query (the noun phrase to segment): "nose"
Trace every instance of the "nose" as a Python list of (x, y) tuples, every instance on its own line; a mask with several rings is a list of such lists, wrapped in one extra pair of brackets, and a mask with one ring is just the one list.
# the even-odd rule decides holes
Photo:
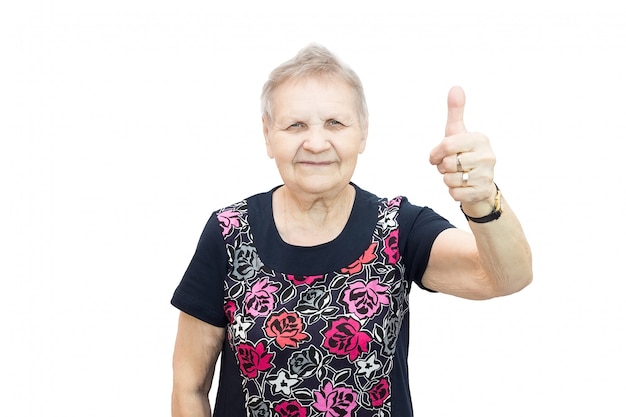
[(314, 153), (318, 153), (322, 152), (326, 150), (330, 147), (329, 132), (324, 129), (323, 126), (316, 125), (309, 128), (308, 132), (303, 144), (303, 148), (307, 150)]

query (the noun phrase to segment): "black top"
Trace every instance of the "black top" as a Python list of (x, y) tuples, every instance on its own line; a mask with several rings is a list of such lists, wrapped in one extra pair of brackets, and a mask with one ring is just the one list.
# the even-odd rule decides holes
[[(250, 197), (237, 205), (247, 214), (246, 220), (249, 224), (249, 235), (254, 236), (253, 245), (265, 268), (272, 271), (279, 271), (282, 276), (317, 276), (344, 269), (364, 254), (373, 241), (373, 235), (379, 234), (387, 221), (390, 229), (397, 230), (400, 269), (406, 281), (407, 293), (412, 281), (422, 288), (421, 278), (427, 266), (432, 244), (441, 231), (454, 226), (429, 208), (412, 205), (404, 198), (393, 199), (399, 206), (392, 218), (387, 211), (381, 209), (381, 199), (353, 184), (356, 190), (356, 197), (348, 222), (339, 236), (330, 242), (310, 247), (293, 246), (283, 241), (278, 232), (272, 216), (272, 194), (275, 189)], [(226, 300), (224, 290), (226, 278), (232, 268), (233, 252), (225, 242), (225, 228), (240, 226), (240, 218), (230, 218), (223, 214), (226, 208), (213, 213), (205, 226), (195, 253), (180, 284), (173, 295), (172, 304), (184, 312), (213, 325), (223, 327), (230, 322), (224, 307)], [(226, 340), (222, 352), (221, 372), (215, 416), (246, 416), (242, 388), (241, 366), (232, 348)], [(407, 357), (408, 351), (408, 305), (407, 313), (400, 325), (392, 357), (393, 365), (389, 378), (393, 415), (404, 416), (412, 415), (408, 377)], [(231, 220), (237, 224), (228, 225)]]

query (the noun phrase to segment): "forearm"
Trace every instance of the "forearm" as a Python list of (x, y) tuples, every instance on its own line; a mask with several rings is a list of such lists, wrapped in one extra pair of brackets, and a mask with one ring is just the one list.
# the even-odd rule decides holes
[(172, 394), (171, 408), (172, 406), (172, 417), (211, 417), (212, 415), (211, 409), (207, 395), (198, 391), (187, 391), (180, 389), (175, 389)]
[(532, 256), (530, 248), (520, 223), (511, 208), (502, 197), (502, 214), (499, 219), (482, 224), (469, 221), (470, 227), (474, 235), (478, 250), (479, 262), (484, 273), (484, 277), (492, 288), (494, 296), (507, 295), (521, 290), (532, 281)]
[(213, 326), (181, 311), (173, 358), (173, 384), (171, 404), (172, 417), (210, 417), (212, 414), (208, 398), (208, 394), (211, 388), (216, 362), (220, 354), (225, 335), (224, 328)]

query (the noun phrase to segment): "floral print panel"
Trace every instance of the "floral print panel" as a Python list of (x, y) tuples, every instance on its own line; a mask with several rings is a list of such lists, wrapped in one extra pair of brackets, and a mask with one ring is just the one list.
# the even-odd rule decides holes
[(396, 343), (401, 324), (408, 308), (407, 299), (408, 290), (398, 248), (398, 214), (401, 198), (391, 200), (379, 199), (378, 222), (369, 247), (358, 259), (341, 269), (322, 275), (297, 276), (267, 268), (258, 256), (248, 222), (246, 201), (223, 209), (218, 214), (231, 266), (225, 285), (225, 311), (229, 321), (227, 328), (229, 343), (235, 355), (242, 378), (248, 416), (309, 417), (370, 416), (391, 417), (391, 374)]

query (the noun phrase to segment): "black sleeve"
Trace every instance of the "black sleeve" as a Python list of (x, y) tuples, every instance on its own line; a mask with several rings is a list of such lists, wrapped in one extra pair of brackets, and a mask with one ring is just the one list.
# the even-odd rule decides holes
[(214, 213), (209, 219), (202, 233), (194, 255), (180, 283), (176, 289), (171, 300), (172, 305), (184, 312), (192, 316), (215, 326), (224, 327), (228, 323), (223, 307), (223, 285), (228, 266), (228, 260), (224, 242), (221, 235), (221, 229), (215, 212)]
[(405, 263), (407, 279), (417, 284), (420, 288), (431, 291), (423, 286), (422, 282), (422, 278), (428, 264), (432, 245), (439, 234), (446, 229), (455, 227), (450, 222), (429, 208), (411, 205), (405, 197), (401, 203), (399, 216), (398, 220), (399, 224), (399, 239), (400, 251)]

